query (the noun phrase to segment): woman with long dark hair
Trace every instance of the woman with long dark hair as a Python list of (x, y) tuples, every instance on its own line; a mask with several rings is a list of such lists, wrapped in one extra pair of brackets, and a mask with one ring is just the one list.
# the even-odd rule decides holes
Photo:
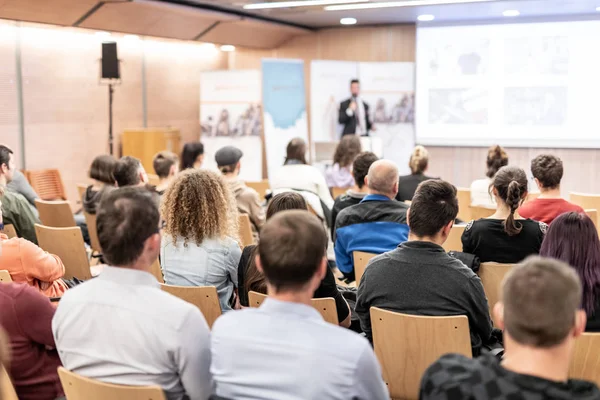
[(333, 165), (326, 170), (326, 182), (329, 187), (349, 188), (354, 185), (354, 178), (351, 170), (352, 164), (357, 155), (362, 151), (361, 143), (359, 137), (355, 135), (344, 135), (337, 146), (333, 158)]

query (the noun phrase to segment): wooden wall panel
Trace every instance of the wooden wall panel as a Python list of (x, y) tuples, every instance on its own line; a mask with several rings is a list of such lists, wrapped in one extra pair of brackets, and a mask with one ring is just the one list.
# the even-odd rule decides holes
[(15, 23), (10, 21), (0, 21), (0, 60), (4, 60), (0, 64), (0, 144), (6, 145), (13, 150), (18, 167), (22, 166), (20, 158), (20, 147), (18, 117), (17, 88), (16, 83), (15, 47), (16, 27)]

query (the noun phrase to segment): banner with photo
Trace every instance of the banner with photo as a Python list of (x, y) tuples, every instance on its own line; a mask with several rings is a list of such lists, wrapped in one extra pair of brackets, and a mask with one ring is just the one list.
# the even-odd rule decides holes
[(214, 154), (222, 147), (232, 145), (237, 147), (243, 151), (244, 155), (241, 161), (241, 168), (240, 175), (241, 179), (249, 181), (262, 181), (263, 166), (262, 153), (262, 140), (261, 79), (260, 70), (223, 70), (202, 72), (200, 82), (200, 113), (201, 139), (205, 147), (205, 168), (217, 170)]
[(264, 111), (264, 134), (268, 175), (272, 176), (283, 164), (285, 158), (287, 142), (296, 137), (300, 137), (308, 143), (308, 128), (305, 95), (304, 72), (304, 63), (300, 60), (272, 59), (262, 59), (262, 91)]

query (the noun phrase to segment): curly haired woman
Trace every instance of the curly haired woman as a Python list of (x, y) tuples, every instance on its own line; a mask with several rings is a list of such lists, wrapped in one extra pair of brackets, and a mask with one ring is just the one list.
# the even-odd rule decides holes
[(161, 214), (166, 224), (163, 234), (163, 241), (161, 251), (161, 263), (166, 283), (171, 285), (188, 286), (216, 286), (223, 312), (231, 310), (234, 303), (234, 289), (237, 285), (237, 269), (242, 250), (236, 240), (238, 231), (236, 202), (223, 178), (215, 172), (206, 170), (186, 170), (179, 175), (164, 194), (161, 207)]

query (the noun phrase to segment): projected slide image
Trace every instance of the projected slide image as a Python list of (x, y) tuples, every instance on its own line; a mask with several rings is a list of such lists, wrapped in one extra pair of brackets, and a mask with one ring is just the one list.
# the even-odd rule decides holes
[(262, 129), (262, 123), (261, 116), (262, 112), (260, 104), (225, 104), (221, 105), (207, 104), (202, 106), (202, 112), (201, 131), (203, 136), (213, 137), (214, 136), (228, 136), (232, 137), (241, 136), (260, 136)]
[(433, 89), (429, 91), (429, 123), (434, 124), (484, 124), (488, 123), (488, 114), (489, 94), (486, 89), (468, 89)]
[(473, 41), (464, 40), (431, 49), (429, 55), (429, 76), (459, 76), (482, 75), (487, 73), (489, 61), (489, 50), (490, 42), (488, 39), (472, 40)]
[(567, 37), (560, 36), (552, 37), (533, 37), (511, 38), (505, 39), (504, 45), (505, 71), (506, 75), (567, 75), (569, 64), (569, 41)]
[(381, 95), (377, 96), (371, 95), (366, 96), (367, 102), (370, 106), (370, 112), (371, 120), (377, 124), (414, 123), (414, 113), (415, 97), (414, 92), (407, 92), (400, 96), (394, 95)]
[(566, 122), (567, 110), (567, 87), (536, 87), (524, 88), (520, 88), (505, 88), (504, 93), (504, 116), (505, 124), (510, 125), (554, 126), (558, 126), (562, 125)]

